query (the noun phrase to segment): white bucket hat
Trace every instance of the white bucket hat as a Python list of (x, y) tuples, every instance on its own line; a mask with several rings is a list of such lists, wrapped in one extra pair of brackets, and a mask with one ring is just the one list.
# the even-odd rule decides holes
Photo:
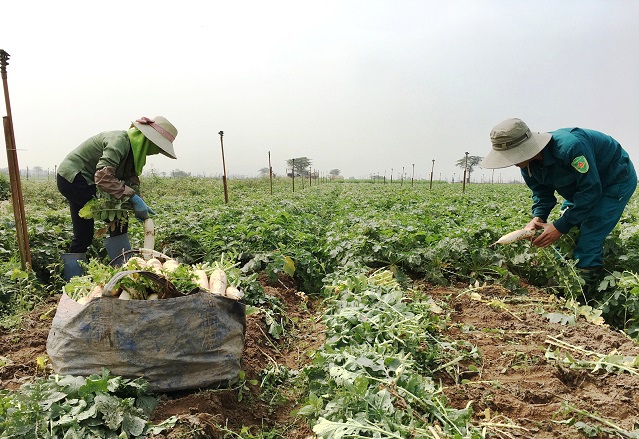
[(516, 118), (512, 118), (504, 121), (494, 127), (490, 134), (492, 149), (486, 157), (480, 163), (481, 167), (490, 169), (506, 167), (532, 159), (536, 155), (548, 144), (552, 137), (551, 133), (546, 133), (532, 132), (522, 120)]
[(144, 136), (156, 145), (163, 154), (171, 158), (176, 159), (173, 146), (173, 142), (178, 132), (174, 125), (170, 123), (167, 119), (161, 116), (157, 116), (153, 119), (143, 117), (134, 121), (131, 126), (134, 126), (142, 132)]

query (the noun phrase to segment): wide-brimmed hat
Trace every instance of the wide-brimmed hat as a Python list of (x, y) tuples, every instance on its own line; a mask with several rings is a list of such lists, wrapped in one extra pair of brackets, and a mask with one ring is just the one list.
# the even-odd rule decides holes
[(174, 125), (170, 123), (167, 119), (161, 116), (156, 116), (155, 118), (151, 119), (143, 117), (132, 122), (132, 127), (134, 126), (142, 132), (144, 136), (156, 145), (163, 154), (171, 158), (176, 159), (176, 157), (173, 146), (173, 142), (178, 132)]
[(494, 127), (490, 134), (492, 149), (486, 157), (480, 162), (480, 166), (484, 168), (503, 168), (532, 159), (536, 155), (547, 145), (552, 137), (550, 133), (546, 133), (532, 132), (522, 120), (516, 118), (512, 118), (504, 121)]

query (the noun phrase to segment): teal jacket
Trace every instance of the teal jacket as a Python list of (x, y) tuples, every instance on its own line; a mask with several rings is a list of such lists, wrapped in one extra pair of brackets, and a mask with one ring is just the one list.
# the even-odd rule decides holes
[(523, 179), (532, 191), (533, 204), (532, 209), (533, 217), (539, 217), (546, 221), (552, 209), (557, 203), (556, 192), (573, 205), (559, 218), (552, 223), (562, 233), (567, 233), (572, 227), (579, 226), (592, 211), (596, 209), (601, 196), (619, 198), (623, 187), (632, 173), (632, 167), (628, 154), (614, 138), (597, 131), (578, 128), (564, 128), (551, 132), (552, 138), (542, 151), (542, 160), (532, 161), (527, 168), (521, 170)]

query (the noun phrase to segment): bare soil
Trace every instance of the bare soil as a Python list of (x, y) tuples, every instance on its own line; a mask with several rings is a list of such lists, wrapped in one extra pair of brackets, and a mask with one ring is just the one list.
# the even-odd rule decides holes
[[(603, 355), (614, 354), (636, 357), (639, 353), (639, 345), (623, 333), (605, 325), (590, 323), (580, 316), (573, 325), (550, 322), (542, 313), (556, 311), (566, 314), (567, 310), (556, 310), (558, 303), (549, 293), (528, 287), (529, 293), (524, 296), (513, 296), (497, 285), (475, 290), (479, 297), (443, 289), (433, 289), (429, 294), (444, 301), (453, 309), (452, 320), (443, 334), (450, 339), (467, 341), (478, 348), (481, 358), (476, 362), (468, 362), (466, 366), (473, 364), (474, 368), (459, 368), (466, 371), (458, 376), (449, 373), (440, 375), (446, 396), (453, 407), (462, 408), (471, 403), (477, 424), (483, 423), (497, 437), (538, 438), (579, 438), (588, 437), (573, 424), (580, 421), (594, 427), (605, 427), (608, 431), (600, 431), (593, 437), (624, 437), (621, 432), (611, 433), (617, 427), (630, 432), (639, 427), (639, 375), (596, 369), (594, 362), (601, 356), (584, 354), (581, 349)], [(562, 362), (546, 357), (547, 348), (556, 350), (558, 341), (579, 349), (566, 348), (559, 351), (563, 354), (568, 353), (576, 360), (587, 360), (592, 363), (577, 365), (573, 362)], [(579, 410), (604, 418), (615, 426), (605, 425)]]
[[(442, 302), (451, 314), (451, 321), (442, 334), (450, 340), (467, 341), (478, 349), (479, 355), (476, 359), (463, 361), (437, 373), (451, 406), (458, 408), (472, 407), (476, 424), (485, 426), (490, 438), (581, 438), (588, 437), (574, 423), (579, 420), (591, 426), (632, 431), (639, 425), (639, 375), (602, 370), (595, 371), (593, 367), (573, 367), (545, 357), (547, 349), (553, 340), (601, 354), (639, 355), (639, 345), (622, 333), (604, 325), (590, 323), (580, 316), (574, 325), (551, 323), (539, 310), (553, 311), (559, 304), (546, 292), (530, 288), (527, 296), (513, 296), (499, 286), (478, 288), (473, 296), (467, 291), (421, 285), (433, 298)], [(217, 425), (236, 431), (247, 426), (253, 434), (277, 428), (281, 437), (287, 439), (305, 439), (315, 437), (303, 419), (295, 417), (294, 410), (303, 401), (304, 395), (297, 394), (294, 386), (281, 386), (283, 399), (273, 405), (260, 391), (261, 372), (269, 365), (283, 365), (292, 370), (299, 370), (310, 362), (310, 355), (324, 343), (324, 330), (321, 323), (321, 301), (315, 301), (297, 292), (292, 282), (270, 284), (264, 277), (261, 281), (267, 294), (280, 298), (285, 305), (289, 323), (284, 336), (278, 340), (268, 335), (263, 316), (259, 314), (248, 316), (242, 368), (246, 374), (246, 385), (241, 391), (237, 387), (227, 390), (201, 390), (161, 395), (153, 420), (158, 422), (175, 415), (180, 419), (175, 428), (155, 439), (199, 438), (221, 438), (224, 433)], [(47, 376), (52, 370), (37, 370), (36, 358), (46, 355), (46, 340), (58, 298), (53, 298), (24, 317), (20, 328), (14, 331), (0, 330), (0, 388), (13, 390), (37, 376)], [(621, 433), (599, 433), (593, 437), (623, 437)], [(576, 351), (564, 351), (579, 359), (591, 359)], [(606, 419), (610, 424), (605, 425), (584, 412)], [(249, 384), (248, 380), (257, 380), (258, 385)]]

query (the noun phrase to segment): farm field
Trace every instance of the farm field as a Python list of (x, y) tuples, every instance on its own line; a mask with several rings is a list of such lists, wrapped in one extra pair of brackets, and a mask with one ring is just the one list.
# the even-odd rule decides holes
[[(606, 276), (596, 297), (585, 299), (570, 253), (576, 230), (563, 237), (555, 249), (536, 249), (523, 240), (506, 246), (491, 245), (502, 235), (525, 225), (529, 221), (530, 194), (524, 185), (470, 184), (463, 194), (461, 184), (435, 183), (431, 191), (427, 182), (382, 184), (369, 182), (297, 183), (293, 193), (289, 180), (276, 180), (271, 195), (268, 180), (242, 180), (229, 183), (229, 204), (225, 204), (221, 182), (209, 179), (143, 178), (142, 194), (156, 213), (156, 250), (189, 265), (223, 263), (236, 266), (248, 311), (241, 379), (230, 387), (151, 395), (156, 401), (136, 429), (122, 421), (96, 422), (100, 414), (77, 407), (78, 394), (54, 381), (45, 341), (63, 287), (59, 258), (71, 235), (67, 206), (51, 181), (23, 181), (34, 271), (21, 271), (9, 203), (3, 200), (0, 210), (0, 399), (0, 437), (64, 437), (247, 438), (484, 438), (538, 438), (639, 437), (639, 277), (639, 237), (637, 197), (632, 199), (619, 225), (605, 243)], [(88, 253), (91, 260), (109, 262), (98, 235)], [(142, 225), (133, 220), (129, 228), (134, 248), (143, 242)]]

